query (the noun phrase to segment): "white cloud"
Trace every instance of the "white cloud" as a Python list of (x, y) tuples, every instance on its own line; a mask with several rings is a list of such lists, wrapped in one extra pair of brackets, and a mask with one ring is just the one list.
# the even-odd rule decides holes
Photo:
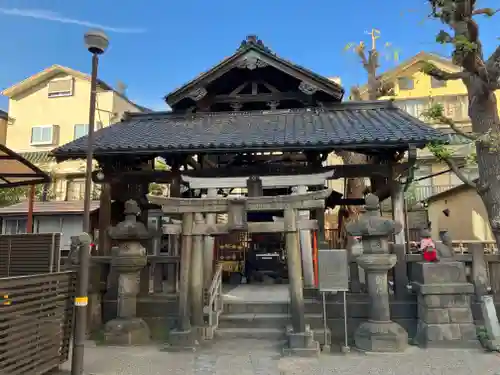
[(69, 24), (73, 24), (93, 28), (98, 28), (107, 31), (117, 33), (142, 33), (146, 31), (145, 29), (137, 28), (124, 28), (114, 27), (106, 25), (102, 25), (88, 21), (75, 19), (66, 17), (56, 12), (40, 9), (29, 9), (7, 8), (0, 8), (0, 14), (11, 16), (27, 17), (36, 19)]

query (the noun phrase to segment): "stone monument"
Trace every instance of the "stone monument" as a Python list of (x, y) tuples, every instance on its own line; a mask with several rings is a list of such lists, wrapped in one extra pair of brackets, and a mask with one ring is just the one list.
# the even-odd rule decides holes
[(139, 289), (139, 275), (141, 270), (147, 263), (146, 249), (141, 245), (141, 241), (151, 238), (152, 234), (143, 223), (137, 221), (137, 216), (141, 213), (138, 204), (131, 199), (125, 203), (125, 220), (108, 229), (110, 238), (119, 243), (113, 254), (111, 266), (118, 274), (117, 318), (106, 323), (104, 337), (106, 343), (117, 345), (129, 345), (144, 344), (150, 341), (150, 331), (144, 320), (136, 316), (137, 296)]
[(450, 254), (441, 252), (439, 262), (418, 262), (414, 267), (412, 289), (418, 293), (418, 324), (416, 338), (418, 344), (425, 347), (478, 347), (477, 336), (472, 314), (470, 300), (474, 290), (474, 286), (466, 281), (465, 265), (461, 262), (455, 261)]
[(408, 344), (408, 334), (400, 325), (392, 321), (390, 317), (390, 310), (387, 273), (397, 262), (396, 254), (389, 254), (389, 236), (402, 230), (402, 226), (398, 223), (381, 217), (379, 207), (379, 200), (375, 195), (369, 194), (366, 198), (365, 211), (356, 222), (347, 225), (347, 232), (352, 236), (362, 236), (363, 252), (356, 260), (360, 267), (364, 269), (366, 276), (366, 283), (371, 302), (370, 307), (370, 317), (368, 321), (361, 324), (355, 332), (355, 344), (358, 349), (375, 352), (397, 352), (404, 351)]

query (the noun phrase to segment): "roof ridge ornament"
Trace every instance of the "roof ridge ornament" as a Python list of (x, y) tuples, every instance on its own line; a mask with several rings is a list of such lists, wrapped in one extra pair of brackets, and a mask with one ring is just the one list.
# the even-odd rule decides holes
[(257, 35), (253, 34), (249, 34), (241, 43), (239, 49), (245, 48), (249, 46), (255, 46), (261, 49), (271, 53), (271, 50), (267, 47), (266, 47), (261, 39), (259, 39)]
[(254, 70), (258, 68), (263, 68), (267, 66), (268, 64), (260, 59), (256, 56), (245, 56), (237, 62), (237, 67), (241, 69), (245, 69)]

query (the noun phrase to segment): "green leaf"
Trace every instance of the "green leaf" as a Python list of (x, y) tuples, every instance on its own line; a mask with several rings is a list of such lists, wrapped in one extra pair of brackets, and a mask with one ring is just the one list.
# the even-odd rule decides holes
[(437, 34), (436, 38), (436, 42), (442, 44), (450, 43), (454, 40), (453, 39), (450, 34), (446, 32), (443, 30), (442, 30)]

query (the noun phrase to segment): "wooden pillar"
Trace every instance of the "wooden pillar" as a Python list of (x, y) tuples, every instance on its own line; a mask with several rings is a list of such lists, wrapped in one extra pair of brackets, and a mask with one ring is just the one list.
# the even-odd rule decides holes
[[(215, 240), (213, 236), (208, 235), (204, 237), (203, 247), (204, 245), (203, 254), (203, 269), (204, 287), (209, 288), (211, 284), (213, 276), (214, 256), (214, 250)], [(206, 216), (206, 225), (216, 225), (216, 213), (207, 213)], [(217, 196), (217, 189), (208, 189), (208, 198), (213, 198)]]
[(405, 250), (407, 250), (406, 245), (406, 241), (405, 236), (407, 231), (406, 228), (405, 212), (404, 191), (403, 185), (397, 181), (393, 181), (391, 187), (391, 194), (392, 206), (393, 220), (397, 222), (402, 226), (402, 230), (394, 235), (394, 244), (405, 245)]
[[(163, 266), (166, 274), (166, 288), (167, 292), (172, 292), (177, 293), (179, 286), (178, 273), (180, 268), (177, 264), (173, 263), (169, 263)], [(170, 256), (178, 256), (180, 252), (181, 242), (178, 235), (168, 235), (168, 247)], [(181, 179), (179, 174), (172, 181), (170, 187), (170, 197), (179, 198), (181, 195), (180, 189), (181, 185)], [(175, 215), (175, 219), (179, 219), (181, 218)], [(171, 217), (168, 219), (172, 220), (172, 215), (168, 215)]]
[(178, 319), (180, 331), (189, 331), (191, 328), (190, 319), (189, 298), (190, 270), (191, 266), (192, 246), (193, 213), (184, 213), (182, 221), (182, 243), (180, 267), (179, 304), (179, 315)]
[(297, 217), (295, 209), (284, 209), (284, 224), (286, 235), (286, 242), (289, 285), (291, 304), (291, 312), (293, 331), (296, 333), (300, 333), (305, 332), (305, 311), (303, 293), (302, 271), (300, 250), (299, 245), (299, 234), (297, 230)]
[[(203, 316), (203, 235), (197, 235), (192, 237), (192, 248), (190, 278), (190, 291), (191, 319), (191, 324), (196, 327), (200, 327), (204, 325)], [(194, 220), (195, 224), (203, 224), (204, 221), (202, 213), (194, 213)]]
[(99, 251), (99, 255), (111, 255), (111, 240), (108, 233), (108, 229), (111, 225), (111, 185), (108, 183), (103, 183), (101, 186), (100, 200), (99, 213), (99, 241), (98, 245)]
[(33, 233), (33, 212), (35, 196), (35, 185), (31, 185), (29, 189), (28, 206), (28, 211), (26, 228), (26, 232), (29, 233)]

